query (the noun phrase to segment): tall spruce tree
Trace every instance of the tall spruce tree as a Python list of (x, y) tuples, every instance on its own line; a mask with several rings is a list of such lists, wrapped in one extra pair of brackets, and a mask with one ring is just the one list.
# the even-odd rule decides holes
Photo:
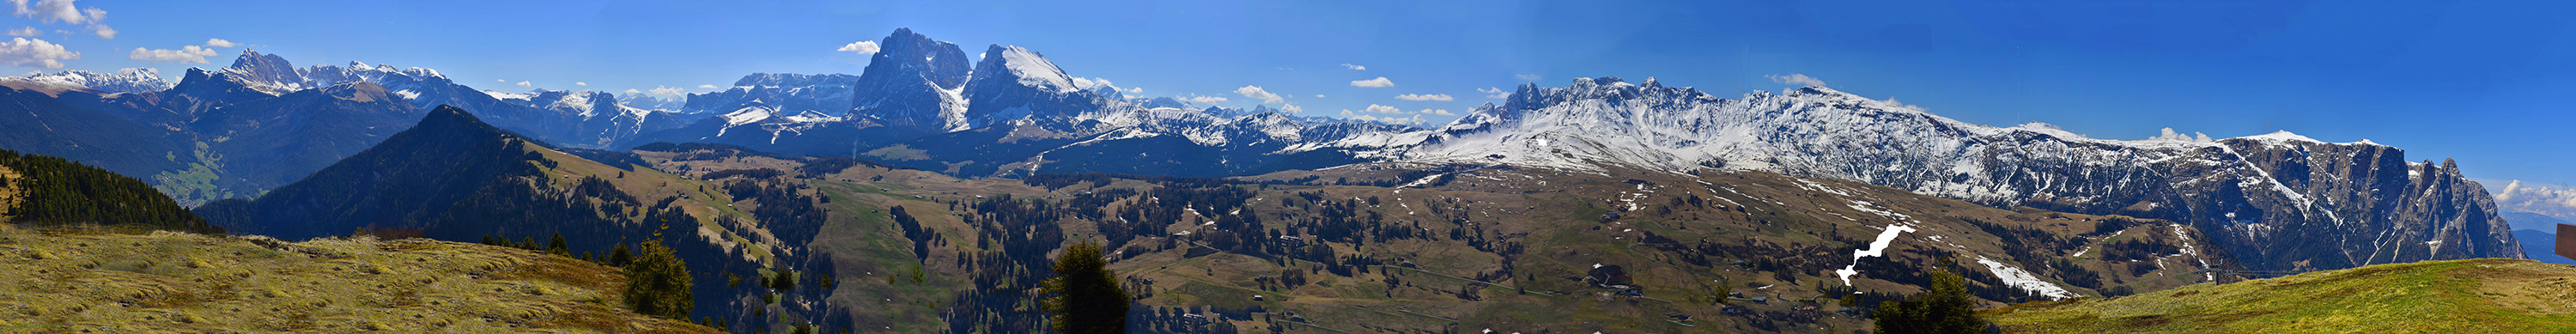
[(1085, 241), (1065, 247), (1053, 269), (1056, 276), (1043, 282), (1041, 288), (1046, 297), (1042, 306), (1051, 314), (1050, 321), (1058, 332), (1070, 334), (1124, 333), (1126, 316), (1130, 301), (1129, 296), (1118, 283), (1114, 273), (1107, 268), (1100, 246)]
[(626, 306), (641, 314), (682, 320), (694, 307), (691, 292), (691, 278), (684, 262), (676, 256), (671, 249), (657, 242), (644, 242), (637, 255), (625, 268), (627, 280), (623, 295)]

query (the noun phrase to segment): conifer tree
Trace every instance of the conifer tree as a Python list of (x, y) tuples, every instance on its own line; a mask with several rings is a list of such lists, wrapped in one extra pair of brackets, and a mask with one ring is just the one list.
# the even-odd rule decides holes
[(691, 294), (691, 278), (684, 262), (674, 255), (673, 251), (657, 242), (647, 242), (642, 245), (640, 253), (625, 269), (627, 281), (624, 291), (624, 301), (629, 308), (641, 314), (677, 319), (685, 317), (693, 308), (693, 300)]
[(1124, 333), (1126, 316), (1130, 301), (1128, 295), (1118, 283), (1113, 272), (1107, 268), (1100, 247), (1088, 241), (1067, 246), (1052, 269), (1057, 276), (1043, 282), (1040, 289), (1047, 296), (1042, 305), (1051, 315), (1050, 322), (1058, 332), (1072, 334), (1109, 333)]
[(620, 241), (613, 249), (608, 259), (610, 265), (622, 267), (628, 264), (632, 259), (632, 254), (624, 241)]

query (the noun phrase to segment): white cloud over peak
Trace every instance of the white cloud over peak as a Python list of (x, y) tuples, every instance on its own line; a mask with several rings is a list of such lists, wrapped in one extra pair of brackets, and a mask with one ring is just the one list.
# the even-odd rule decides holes
[(623, 93), (630, 94), (639, 94), (644, 93), (638, 89), (634, 89), (630, 88), (623, 91)]
[(1292, 103), (1283, 103), (1283, 106), (1279, 109), (1287, 111), (1290, 113), (1303, 113), (1303, 108)]
[(1802, 74), (1797, 74), (1793, 73), (1788, 75), (1766, 75), (1767, 78), (1777, 83), (1821, 87), (1828, 85), (1819, 79)]
[(1368, 69), (1364, 66), (1351, 64), (1347, 63), (1339, 64), (1346, 68), (1354, 70), (1359, 70), (1364, 71)]
[(862, 55), (875, 53), (880, 51), (879, 43), (872, 41), (858, 41), (843, 46), (836, 50), (840, 52), (851, 52)]
[(13, 38), (8, 41), (0, 42), (0, 64), (5, 64), (22, 67), (53, 69), (59, 69), (65, 66), (60, 60), (73, 60), (80, 59), (81, 55), (77, 52), (68, 51), (62, 46), (41, 39), (19, 38)]
[(1478, 92), (1488, 94), (1484, 97), (1498, 99), (1504, 99), (1508, 98), (1511, 92), (1492, 87), (1484, 88), (1477, 89)]
[(1413, 101), (1453, 101), (1454, 97), (1444, 94), (1402, 94), (1395, 97), (1398, 99)]
[(1248, 98), (1257, 99), (1263, 101), (1263, 103), (1280, 103), (1284, 101), (1284, 98), (1276, 94), (1271, 93), (1260, 87), (1248, 85), (1237, 89), (1234, 92)]
[(586, 82), (575, 82), (574, 84), (578, 86), (588, 86)]
[(698, 86), (698, 88), (707, 89), (718, 89), (719, 87), (709, 84), (703, 84)]
[(239, 44), (223, 39), (217, 38), (210, 38), (205, 44), (206, 46), (213, 47), (237, 47)]
[(1396, 107), (1372, 104), (1363, 109), (1363, 112), (1379, 114), (1403, 114), (1406, 113)]
[(1379, 77), (1374, 79), (1351, 81), (1349, 85), (1356, 87), (1377, 88), (1391, 87), (1395, 85), (1388, 79), (1384, 77)]
[(176, 49), (156, 49), (136, 48), (129, 53), (129, 59), (154, 62), (172, 62), (184, 64), (204, 64), (209, 63), (205, 58), (218, 55), (215, 51), (197, 46), (191, 45)]
[(1417, 113), (1424, 114), (1429, 114), (1445, 116), (1455, 116), (1456, 114), (1450, 111), (1443, 109), (1424, 109)]
[(2150, 140), (2165, 140), (2195, 142), (2213, 142), (2210, 138), (2204, 134), (2198, 132), (2194, 132), (2190, 134), (2184, 134), (2176, 131), (2169, 127), (2160, 130), (2160, 135), (2148, 139)]
[(651, 89), (647, 92), (651, 95), (664, 97), (666, 99), (675, 99), (685, 97), (687, 92), (682, 88), (663, 86), (657, 86), (657, 88)]

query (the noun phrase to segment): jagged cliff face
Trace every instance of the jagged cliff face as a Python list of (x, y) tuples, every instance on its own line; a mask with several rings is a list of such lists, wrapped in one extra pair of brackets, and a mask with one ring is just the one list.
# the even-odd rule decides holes
[(892, 126), (944, 130), (956, 130), (965, 124), (963, 117), (965, 106), (961, 91), (971, 69), (967, 64), (967, 55), (953, 43), (937, 41), (903, 28), (881, 41), (882, 50), (874, 55), (870, 63), (858, 80), (852, 96), (853, 107), (848, 117), (873, 119), (877, 122)]
[(2131, 215), (2187, 222), (2207, 232), (2246, 267), (2261, 269), (2343, 268), (2369, 264), (2482, 257), (2521, 257), (2506, 225), (2495, 216), (2493, 200), (2451, 163), (2408, 162), (2402, 150), (2369, 142), (2327, 143), (2287, 133), (2207, 141), (2168, 139), (2129, 141), (2090, 139), (2042, 124), (1998, 128), (1960, 122), (1912, 108), (1814, 86), (1782, 94), (1756, 92), (1739, 99), (1722, 99), (1692, 89), (1600, 79), (1581, 79), (1565, 89), (1524, 86), (1504, 105), (1486, 105), (1451, 125), (1435, 130), (1329, 145), (1362, 151), (1361, 156), (1372, 160), (1442, 164), (1504, 164), (1596, 173), (1614, 165), (1682, 173), (1706, 170), (1753, 170), (1865, 182), (1997, 206), (2025, 205), (2073, 212)]

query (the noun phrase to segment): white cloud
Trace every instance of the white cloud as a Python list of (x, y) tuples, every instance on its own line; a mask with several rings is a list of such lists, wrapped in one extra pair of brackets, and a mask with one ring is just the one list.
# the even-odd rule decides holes
[(1477, 89), (1478, 92), (1488, 94), (1484, 97), (1498, 99), (1505, 99), (1510, 96), (1511, 92), (1492, 87), (1484, 88)]
[(1323, 98), (1326, 96), (1322, 94), (1316, 94), (1318, 95), (1314, 95), (1314, 97), (1319, 98)]
[(216, 38), (211, 38), (204, 44), (209, 47), (235, 47), (240, 45), (238, 44), (224, 39)]
[(13, 14), (19, 17), (35, 18), (42, 22), (50, 24), (56, 22), (75, 24), (92, 23), (103, 17), (104, 11), (93, 8), (86, 11), (76, 9), (73, 0), (36, 0), (33, 7), (29, 6), (29, 0), (8, 0), (13, 6)]
[(575, 82), (575, 85), (580, 86), (588, 86), (586, 82)]
[(496, 82), (506, 82), (506, 80), (504, 79), (496, 79)]
[(1280, 103), (1284, 101), (1284, 98), (1276, 94), (1271, 93), (1260, 87), (1248, 85), (1237, 89), (1234, 92), (1248, 98), (1257, 99), (1263, 101), (1263, 103)]
[(1363, 112), (1381, 114), (1402, 114), (1406, 113), (1396, 107), (1372, 104), (1362, 110)]
[(522, 81), (514, 84), (521, 87), (532, 87), (532, 83), (529, 81)]
[(1364, 66), (1356, 65), (1347, 63), (1339, 64), (1346, 68), (1354, 70), (1359, 70), (1364, 71), (1368, 69)]
[(1389, 79), (1383, 77), (1379, 77), (1374, 79), (1351, 81), (1349, 85), (1356, 87), (1379, 88), (1395, 86)]
[[(93, 7), (79, 9), (74, 0), (8, 0), (11, 4), (12, 14), (19, 17), (36, 19), (44, 24), (54, 24), (58, 23), (84, 26), (101, 39), (113, 39), (118, 31), (103, 23), (106, 11)], [(33, 36), (32, 33), (19, 36)], [(26, 31), (11, 31), (15, 33)]]
[(633, 89), (632, 88), (622, 91), (627, 94), (639, 94), (643, 93), (643, 92), (637, 89)]
[(1123, 91), (1124, 92), (1130, 94), (1138, 94), (1143, 92), (1143, 89), (1140, 87), (1131, 87)]
[(1228, 99), (1223, 97), (1207, 96), (1194, 96), (1181, 97), (1180, 100), (1196, 104), (1209, 104), (1229, 101)]
[(1785, 84), (1793, 84), (1805, 86), (1814, 86), (1819, 87), (1826, 86), (1826, 83), (1819, 79), (1801, 74), (1797, 74), (1793, 73), (1788, 75), (1766, 75), (1766, 77), (1775, 82)]
[[(2538, 182), (2525, 183), (2519, 180), (2512, 180), (2499, 191), (2494, 191), (2493, 201), (2500, 212), (2528, 212), (2550, 216), (2562, 219), (2576, 219), (2576, 189), (2563, 184), (2550, 184)], [(2497, 180), (2481, 180), (2482, 185), (2492, 186)], [(2539, 228), (2546, 231), (2546, 226), (2522, 226), (2516, 228)]]
[(1444, 94), (1402, 94), (1395, 97), (1398, 99), (1413, 101), (1453, 101), (1454, 97)]
[(1455, 116), (1456, 114), (1450, 111), (1443, 109), (1425, 109), (1418, 112), (1418, 113), (1423, 114), (1429, 114), (1445, 116)]
[(709, 84), (703, 84), (698, 86), (698, 88), (705, 89), (715, 89), (719, 88), (719, 87)]
[(42, 35), (44, 31), (31, 27), (24, 27), (17, 29), (12, 29), (7, 31), (6, 34), (10, 36), (25, 37), (29, 37)]
[(862, 55), (875, 53), (881, 50), (878, 43), (874, 41), (858, 41), (843, 46), (836, 50), (840, 52), (851, 52)]
[(658, 88), (650, 89), (648, 93), (652, 95), (664, 97), (666, 99), (675, 99), (685, 97), (687, 92), (682, 88), (663, 86), (656, 86)]
[(184, 64), (204, 64), (209, 63), (205, 58), (218, 55), (215, 51), (197, 46), (191, 45), (176, 49), (159, 50), (155, 49), (135, 48), (129, 55), (129, 59), (156, 62), (172, 62)]
[(1536, 81), (1541, 79), (1542, 77), (1538, 75), (1532, 74), (1516, 74), (1515, 77), (1516, 78), (1523, 81)]
[(65, 66), (60, 60), (75, 60), (81, 57), (80, 53), (67, 51), (64, 47), (41, 39), (19, 38), (13, 38), (9, 41), (0, 42), (0, 63), (22, 67), (39, 67), (47, 69), (59, 69)]
[(1291, 113), (1303, 113), (1303, 108), (1292, 103), (1283, 103), (1283, 107), (1279, 109), (1287, 111)]
[(2149, 140), (2168, 140), (2192, 142), (2210, 142), (2211, 140), (2204, 134), (2197, 132), (2188, 135), (2176, 131), (2169, 127), (2160, 130), (2160, 134), (2154, 137), (2149, 138)]

